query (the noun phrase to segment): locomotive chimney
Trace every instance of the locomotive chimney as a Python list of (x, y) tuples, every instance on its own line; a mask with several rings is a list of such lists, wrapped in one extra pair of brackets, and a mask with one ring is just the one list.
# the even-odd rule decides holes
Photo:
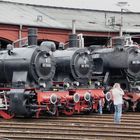
[(29, 46), (33, 45), (37, 45), (37, 29), (35, 28), (29, 28), (28, 31), (28, 44)]
[(75, 24), (76, 21), (74, 20), (72, 20), (72, 34), (69, 35), (69, 47), (77, 47), (78, 45), (78, 37), (76, 33)]
[(113, 44), (114, 48), (122, 51), (124, 47), (125, 43), (125, 38), (123, 37), (115, 37), (113, 40)]
[(72, 34), (76, 34), (76, 30), (75, 25), (76, 20), (72, 20)]

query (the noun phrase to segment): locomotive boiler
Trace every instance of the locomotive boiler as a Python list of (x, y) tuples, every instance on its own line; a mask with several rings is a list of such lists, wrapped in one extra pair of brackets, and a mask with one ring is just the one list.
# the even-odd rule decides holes
[(102, 79), (103, 84), (106, 84), (111, 85), (115, 82), (117, 82), (121, 83), (124, 89), (126, 88), (126, 89), (130, 90), (137, 87), (136, 86), (140, 80), (140, 50), (139, 46), (135, 45), (130, 38), (131, 37), (125, 37), (119, 38), (121, 37), (117, 37), (113, 39), (113, 48), (94, 48), (93, 46), (94, 50), (92, 52), (93, 63), (94, 63), (93, 75), (100, 74), (104, 74), (103, 81)]
[[(67, 49), (66, 46), (60, 46), (59, 49), (54, 51), (53, 54), (56, 64), (56, 70), (55, 75), (53, 79), (54, 83), (67, 83), (72, 84), (77, 82), (77, 83), (81, 85), (83, 84), (84, 85), (88, 84), (88, 83), (91, 78), (93, 64), (92, 62), (92, 58), (88, 49), (83, 47), (78, 47), (78, 42), (77, 35), (75, 34), (71, 34), (69, 37), (69, 44)], [(41, 46), (45, 46), (49, 48), (55, 48), (55, 46), (54, 42), (49, 41), (45, 41), (41, 43)]]
[(0, 51), (0, 85), (4, 87), (11, 86), (16, 86), (16, 85), (13, 84), (19, 84), (18, 87), (21, 84), (28, 86), (29, 88), (30, 86), (36, 88), (40, 86), (44, 86), (45, 88), (49, 86), (52, 79), (54, 75), (55, 71), (55, 62), (53, 57), (50, 52), (52, 51), (46, 47), (40, 46), (42, 47), (37, 46), (37, 35), (36, 30), (30, 29), (29, 32), (28, 38), (29, 42), (28, 47), (16, 48), (12, 48), (12, 45), (8, 45), (8, 46), (7, 50), (3, 51)]
[(57, 50), (53, 53), (56, 61), (56, 73), (54, 77), (54, 81), (56, 82), (60, 82), (69, 83), (77, 82), (81, 85), (82, 84), (86, 85), (90, 79), (91, 78), (92, 70), (92, 59), (89, 51), (85, 48), (79, 48), (78, 46), (77, 39), (77, 35), (75, 34), (71, 34), (69, 37), (69, 44), (68, 48), (64, 49), (61, 49)]
[(92, 60), (88, 50), (84, 48), (78, 48), (74, 47), (76, 48), (69, 48), (65, 50), (58, 50), (54, 52), (54, 56), (56, 60), (56, 73), (54, 79), (54, 81), (68, 82), (70, 83), (76, 81), (80, 83), (81, 84), (87, 84), (91, 77), (92, 67)]

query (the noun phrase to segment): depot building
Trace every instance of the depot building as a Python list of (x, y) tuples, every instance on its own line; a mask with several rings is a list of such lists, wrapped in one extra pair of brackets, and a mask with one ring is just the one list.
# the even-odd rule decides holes
[[(124, 12), (123, 13), (111, 11), (81, 9), (67, 8), (47, 6), (24, 4), (9, 2), (4, 2), (0, 1), (0, 47), (5, 50), (7, 44), (15, 42), (16, 40), (20, 40), (27, 37), (27, 28), (34, 27), (38, 28), (38, 44), (45, 40), (54, 41), (58, 46), (59, 42), (68, 43), (68, 36), (72, 31), (72, 21), (75, 21), (76, 34), (82, 34), (84, 38), (84, 42), (85, 46), (96, 45), (105, 45), (110, 37), (114, 36), (119, 35), (120, 29), (121, 27), (124, 34), (140, 34), (140, 13)], [(122, 15), (122, 21), (120, 20)]]

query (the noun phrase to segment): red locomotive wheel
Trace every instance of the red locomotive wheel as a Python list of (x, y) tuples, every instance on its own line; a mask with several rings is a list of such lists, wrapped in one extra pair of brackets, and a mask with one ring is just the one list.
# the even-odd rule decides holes
[(75, 111), (73, 110), (75, 109), (67, 109), (63, 111), (64, 114), (68, 116), (69, 116), (73, 115)]

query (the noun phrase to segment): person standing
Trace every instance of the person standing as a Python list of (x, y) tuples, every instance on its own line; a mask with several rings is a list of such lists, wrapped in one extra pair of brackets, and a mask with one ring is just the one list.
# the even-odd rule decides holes
[(123, 98), (124, 92), (121, 88), (119, 83), (115, 83), (113, 86), (112, 91), (111, 89), (112, 97), (114, 105), (115, 112), (114, 113), (114, 122), (118, 124), (120, 123), (122, 114), (122, 110)]

